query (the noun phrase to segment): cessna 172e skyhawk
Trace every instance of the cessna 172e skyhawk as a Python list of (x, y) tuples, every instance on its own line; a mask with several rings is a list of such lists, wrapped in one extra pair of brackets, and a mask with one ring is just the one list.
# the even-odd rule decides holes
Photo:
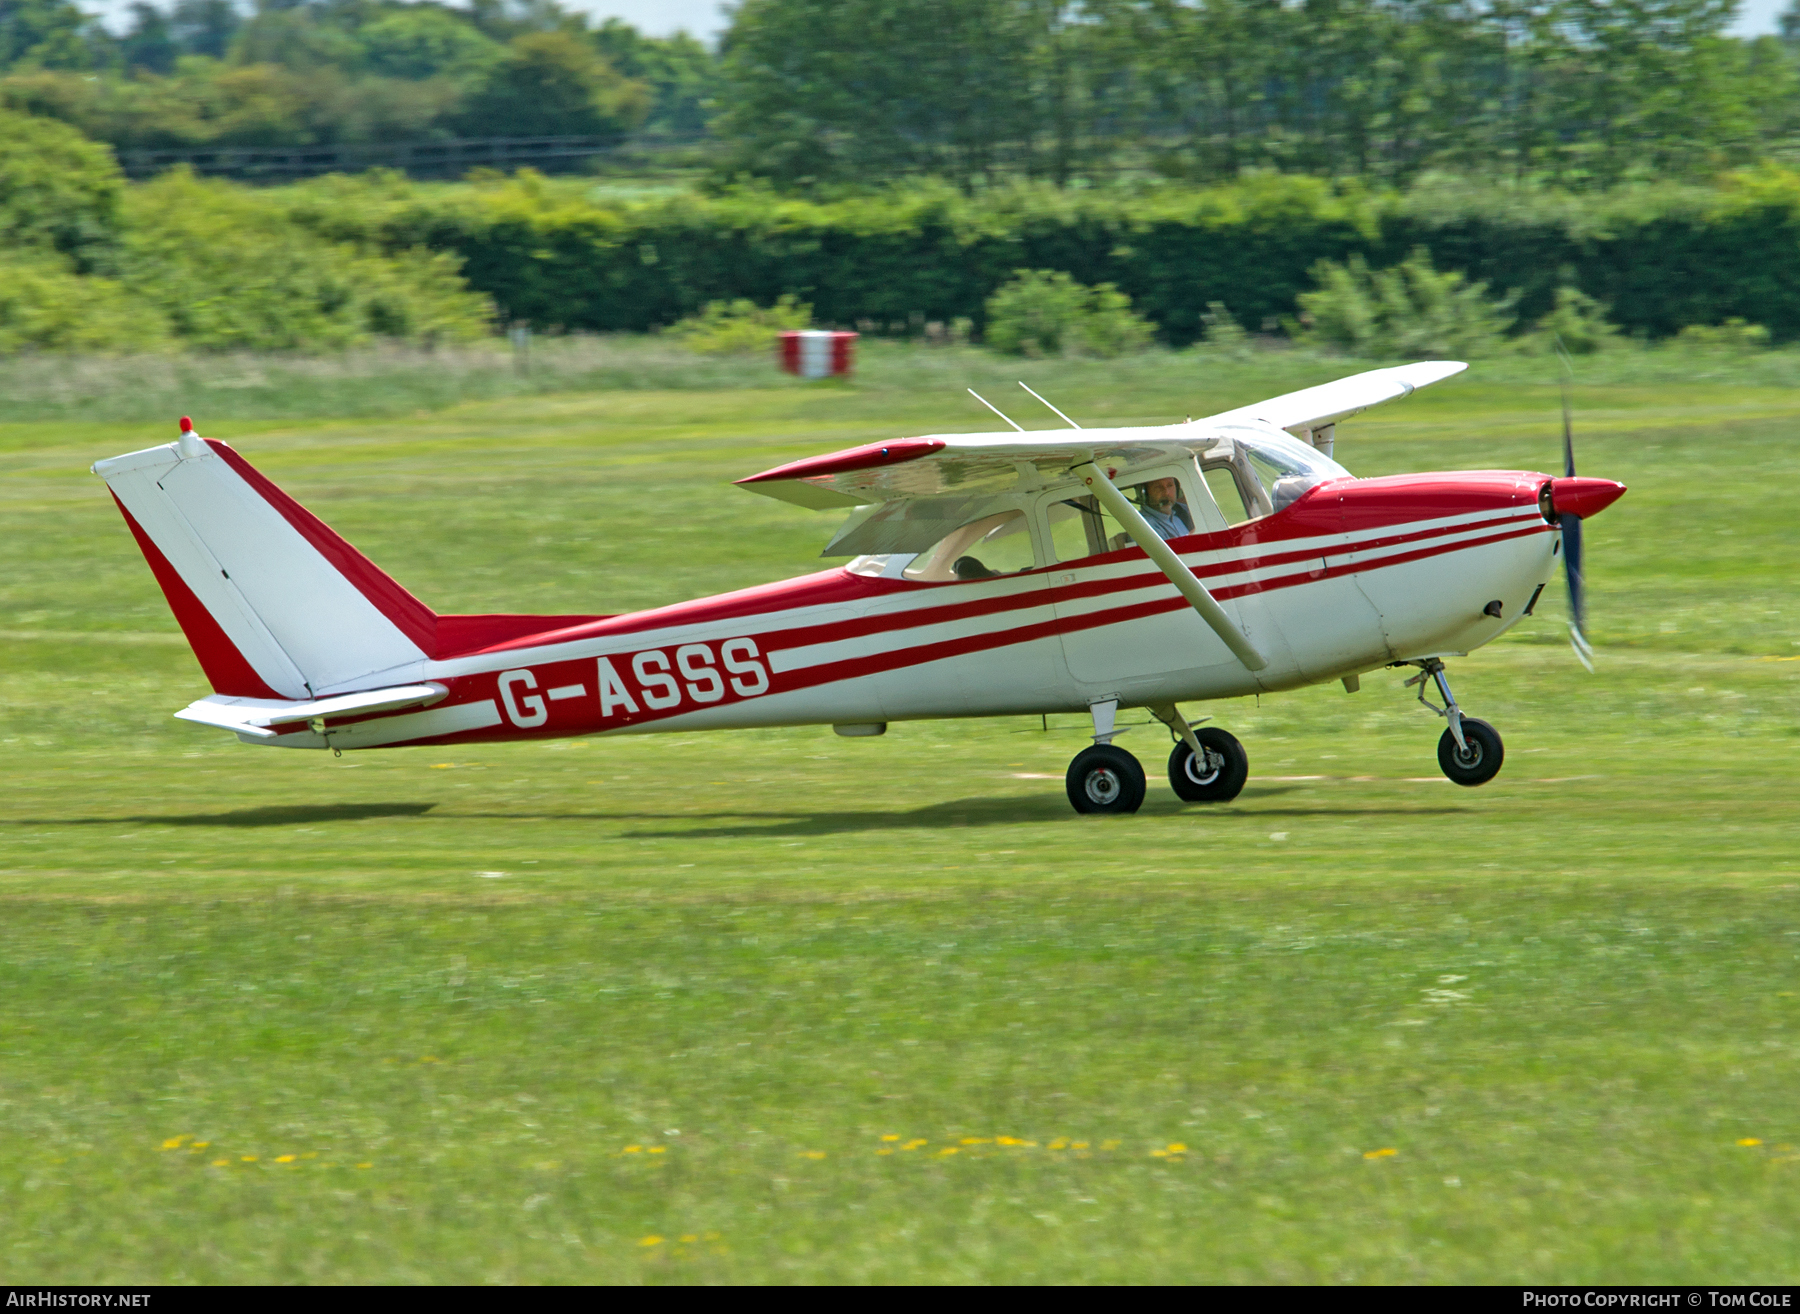
[(1485, 784), (1502, 766), (1501, 737), (1454, 702), (1442, 663), (1491, 641), (1531, 612), (1562, 552), (1580, 625), (1580, 523), (1626, 491), (1614, 481), (1575, 478), (1565, 425), (1565, 477), (1490, 470), (1357, 479), (1331, 458), (1336, 423), (1465, 369), (1461, 363), (1434, 362), (1377, 370), (1183, 424), (1105, 429), (1063, 429), (907, 437), (794, 462), (738, 481), (746, 489), (806, 507), (850, 512), (823, 554), (849, 564), (799, 578), (621, 616), (437, 615), (222, 443), (201, 438), (184, 417), (179, 441), (97, 463), (215, 691), (175, 715), (235, 733), (244, 743), (341, 751), (390, 746), (811, 724), (869, 737), (904, 719), (1091, 712), (1094, 741), (1069, 766), (1067, 794), (1079, 812), (1135, 812), (1146, 794), (1143, 767), (1113, 741), (1120, 707), (1144, 707), (1171, 729), (1170, 785), (1184, 801), (1229, 801), (1244, 787), (1248, 757), (1230, 733), (1189, 723), (1178, 704), (1285, 690), (1409, 664), (1443, 699), (1439, 764), (1460, 785)]

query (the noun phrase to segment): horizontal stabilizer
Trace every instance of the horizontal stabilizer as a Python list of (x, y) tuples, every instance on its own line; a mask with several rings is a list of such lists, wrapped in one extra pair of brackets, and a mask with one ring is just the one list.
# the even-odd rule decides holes
[(347, 694), (314, 700), (276, 700), (216, 695), (197, 701), (176, 713), (175, 717), (257, 738), (268, 738), (278, 733), (273, 727), (321, 720), (329, 722), (381, 712), (428, 706), (441, 700), (449, 693), (445, 685), (429, 682)]

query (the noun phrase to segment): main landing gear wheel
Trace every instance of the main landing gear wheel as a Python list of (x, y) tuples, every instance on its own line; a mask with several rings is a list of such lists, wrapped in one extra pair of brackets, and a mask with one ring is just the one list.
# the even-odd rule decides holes
[(1503, 742), (1496, 730), (1487, 722), (1466, 716), (1461, 718), (1460, 725), (1465, 743), (1460, 749), (1450, 729), (1443, 732), (1438, 745), (1438, 760), (1445, 776), (1458, 785), (1473, 787), (1487, 783), (1501, 770), (1504, 754)]
[(1177, 742), (1168, 760), (1168, 775), (1172, 789), (1185, 802), (1227, 803), (1239, 795), (1247, 779), (1248, 765), (1247, 754), (1241, 743), (1229, 733), (1215, 727), (1203, 727), (1194, 732), (1202, 748), (1204, 760), (1198, 760), (1185, 740)]
[(1132, 754), (1109, 744), (1089, 747), (1074, 757), (1066, 776), (1067, 795), (1075, 810), (1081, 813), (1135, 813), (1140, 807), (1146, 794), (1146, 777), (1142, 766)]

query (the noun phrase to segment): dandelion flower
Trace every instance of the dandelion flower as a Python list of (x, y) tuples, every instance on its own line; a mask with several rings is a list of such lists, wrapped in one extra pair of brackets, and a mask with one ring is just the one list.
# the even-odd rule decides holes
[(666, 1146), (652, 1146), (647, 1149), (647, 1153), (653, 1155), (662, 1154), (666, 1152)]
[(228, 1167), (231, 1161), (225, 1157), (212, 1161), (211, 1166), (218, 1167)]
[(258, 1160), (258, 1156), (252, 1155), (241, 1155), (241, 1161), (247, 1163), (255, 1162)]
[(1162, 1149), (1157, 1149), (1149, 1152), (1151, 1157), (1167, 1157), (1169, 1151)]
[(651, 1234), (644, 1237), (639, 1240), (638, 1245), (642, 1247), (651, 1247), (662, 1244), (664, 1238), (658, 1235)]
[(1068, 1141), (1063, 1138), (1058, 1138), (1050, 1143), (1047, 1148), (1054, 1150), (1060, 1150), (1068, 1148)]
[(1078, 1150), (1083, 1150), (1089, 1148), (1089, 1143), (1084, 1141), (1075, 1141), (1071, 1143), (1071, 1147)]
[(989, 1138), (966, 1137), (961, 1140), (961, 1144), (970, 1146), (991, 1143)]
[(894, 1150), (890, 1147), (877, 1148), (876, 1152), (878, 1156), (884, 1156), (894, 1154)]
[(1374, 1160), (1397, 1155), (1397, 1149), (1390, 1147), (1384, 1147), (1364, 1153), (1363, 1157), (1368, 1160)]
[(360, 1162), (354, 1166), (358, 1169), (368, 1169), (372, 1168), (372, 1163), (368, 1162)]
[(1167, 1148), (1168, 1153), (1173, 1154), (1178, 1154), (1185, 1153), (1188, 1147), (1183, 1143), (1170, 1143)]
[(684, 1234), (678, 1238), (680, 1242), (686, 1244), (692, 1244), (697, 1242), (700, 1238), (695, 1234)]
[(951, 1146), (947, 1146), (940, 1149), (937, 1153), (941, 1156), (948, 1156), (957, 1154), (959, 1152), (957, 1147)]
[(1762, 1141), (1758, 1138), (1751, 1137), (1748, 1137), (1737, 1140), (1737, 1145), (1744, 1147), (1752, 1147), (1761, 1145)]
[(902, 1139), (896, 1134), (885, 1134), (879, 1138), (885, 1142), (894, 1142)]
[(901, 1147), (905, 1150), (915, 1150), (929, 1144), (928, 1139), (920, 1138), (910, 1141)]
[(170, 1138), (164, 1141), (160, 1147), (164, 1150), (171, 1150), (179, 1148), (185, 1139), (185, 1135)]
[(800, 1156), (812, 1160), (823, 1160), (826, 1156), (826, 1152), (819, 1150), (800, 1151)]
[(634, 1144), (624, 1147), (622, 1152), (629, 1154), (638, 1153), (642, 1151), (642, 1146)]
[(290, 1163), (295, 1161), (297, 1157), (295, 1154), (286, 1154), (275, 1158), (274, 1162), (282, 1164)]
[(1000, 1136), (995, 1138), (995, 1144), (1003, 1146), (1018, 1146), (1027, 1144), (1028, 1143), (1020, 1139), (1009, 1136)]

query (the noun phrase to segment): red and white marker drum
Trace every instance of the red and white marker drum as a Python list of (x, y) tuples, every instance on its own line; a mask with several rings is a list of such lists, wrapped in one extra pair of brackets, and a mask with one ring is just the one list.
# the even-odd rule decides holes
[(803, 330), (781, 332), (779, 343), (779, 360), (784, 371), (805, 378), (822, 378), (835, 375), (848, 375), (853, 368), (854, 344), (858, 336), (855, 332), (839, 331)]

